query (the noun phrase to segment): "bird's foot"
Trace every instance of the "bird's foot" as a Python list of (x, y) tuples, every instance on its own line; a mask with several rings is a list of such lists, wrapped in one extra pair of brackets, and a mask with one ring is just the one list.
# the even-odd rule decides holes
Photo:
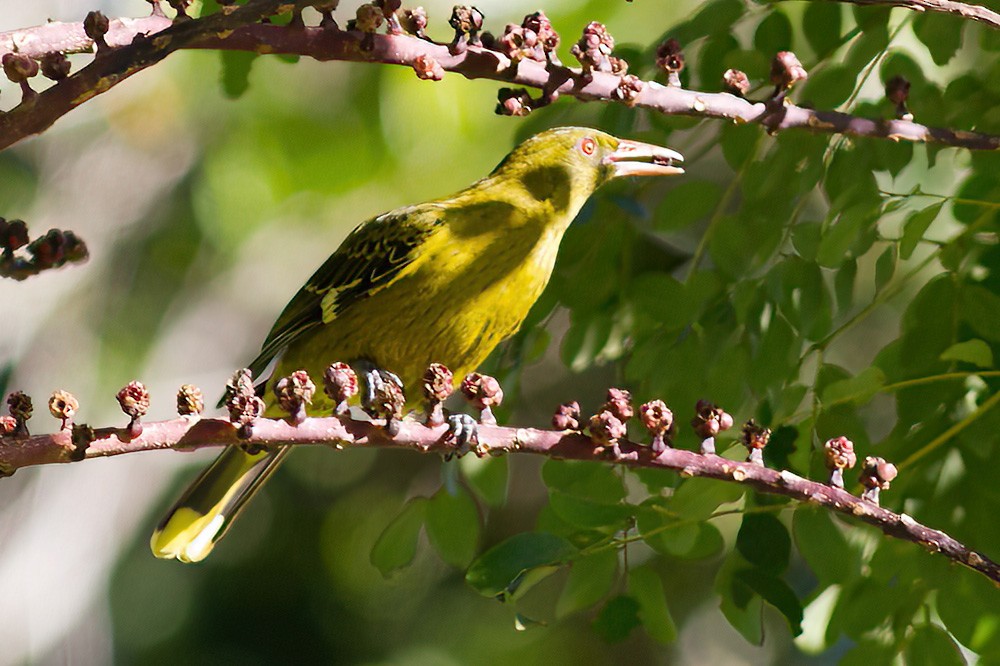
[(445, 436), (445, 440), (454, 440), (454, 450), (445, 455), (445, 461), (450, 460), (455, 457), (460, 457), (470, 451), (474, 442), (478, 454), (479, 445), (478, 438), (478, 425), (474, 418), (467, 414), (451, 414), (447, 418), (448, 431)]
[(382, 411), (377, 403), (377, 395), (384, 392), (386, 383), (390, 382), (394, 384), (401, 390), (403, 389), (403, 383), (397, 375), (389, 371), (376, 368), (372, 368), (364, 372), (365, 382), (365, 391), (362, 398), (362, 408), (367, 414), (373, 418), (380, 416)]

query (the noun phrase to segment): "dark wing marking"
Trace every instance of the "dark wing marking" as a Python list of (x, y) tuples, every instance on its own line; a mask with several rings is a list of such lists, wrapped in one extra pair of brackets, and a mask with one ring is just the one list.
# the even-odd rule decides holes
[(442, 221), (439, 209), (426, 210), (421, 207), (386, 214), (363, 223), (350, 233), (341, 245), (313, 275), (287, 305), (267, 336), (260, 353), (250, 366), (255, 377), (261, 373), (271, 360), (306, 332), (319, 325), (328, 322), (352, 304), (391, 284), (417, 256), (416, 250)]

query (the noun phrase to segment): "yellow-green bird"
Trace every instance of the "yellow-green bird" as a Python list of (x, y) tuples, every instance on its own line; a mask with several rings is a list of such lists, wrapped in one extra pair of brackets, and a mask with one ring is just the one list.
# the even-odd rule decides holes
[[(430, 363), (442, 363), (452, 369), (457, 382), (475, 369), (497, 345), (517, 330), (549, 280), (563, 234), (594, 190), (616, 177), (680, 174), (681, 154), (667, 148), (616, 138), (595, 129), (568, 127), (545, 131), (521, 143), (486, 177), (453, 196), (388, 212), (360, 224), (292, 299), (277, 320), (250, 367), (256, 376), (276, 359), (268, 390), (281, 377), (303, 368), (317, 378), (332, 361), (344, 361), (394, 372), (406, 386), (416, 384)], [(193, 562), (204, 559), (241, 509), (291, 448), (253, 454), (231, 446), (195, 480), (152, 535), (151, 548), (157, 557)], [(310, 411), (329, 413), (332, 406), (319, 391)]]

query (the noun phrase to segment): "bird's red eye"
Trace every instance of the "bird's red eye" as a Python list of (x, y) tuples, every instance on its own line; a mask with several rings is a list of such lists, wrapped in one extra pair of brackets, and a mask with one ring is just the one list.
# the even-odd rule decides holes
[(587, 137), (582, 140), (580, 144), (580, 149), (584, 154), (588, 156), (593, 155), (596, 149), (596, 142), (593, 138)]

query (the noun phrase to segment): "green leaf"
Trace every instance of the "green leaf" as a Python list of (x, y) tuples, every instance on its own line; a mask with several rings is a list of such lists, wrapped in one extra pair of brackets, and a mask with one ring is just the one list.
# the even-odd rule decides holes
[(958, 647), (946, 631), (933, 624), (925, 624), (915, 626), (904, 651), (907, 666), (963, 666), (967, 663)]
[(945, 202), (941, 202), (927, 207), (910, 215), (904, 223), (903, 234), (899, 244), (899, 254), (901, 259), (905, 260), (909, 259), (927, 230), (937, 217)]
[(479, 458), (475, 456), (464, 456), (460, 461), (461, 470), (472, 491), (487, 504), (494, 507), (501, 506), (506, 501), (509, 471), (508, 457), (493, 457)]
[(895, 244), (890, 244), (888, 248), (882, 253), (876, 262), (875, 283), (876, 293), (880, 291), (890, 282), (895, 272), (897, 257), (897, 248)]
[(532, 585), (545, 576), (551, 574), (576, 553), (577, 549), (565, 539), (546, 532), (527, 532), (518, 534), (487, 550), (470, 565), (466, 574), (466, 582), (481, 594), (506, 601), (522, 594)]
[(631, 513), (631, 507), (627, 505), (618, 503), (611, 504), (597, 500), (571, 495), (555, 490), (550, 490), (549, 497), (550, 505), (555, 514), (561, 519), (574, 526), (589, 529), (596, 529), (604, 527), (624, 528)]
[(550, 490), (556, 490), (572, 496), (611, 503), (615, 503), (625, 498), (625, 489), (621, 478), (613, 468), (607, 465), (590, 461), (572, 461), (550, 459), (542, 465), (542, 480)]
[(844, 535), (836, 526), (828, 512), (809, 506), (799, 506), (793, 514), (793, 535), (797, 548), (816, 576), (825, 583), (840, 583), (855, 575), (858, 569), (858, 555), (848, 544)]
[(822, 230), (822, 225), (817, 222), (804, 222), (798, 224), (793, 228), (791, 237), (794, 246), (800, 257), (807, 261), (814, 261), (817, 253)]
[(754, 46), (757, 51), (767, 54), (772, 54), (782, 51), (790, 50), (792, 46), (792, 27), (790, 21), (785, 13), (773, 7), (767, 17), (758, 25), (754, 35)]
[(838, 307), (838, 311), (842, 313), (850, 309), (853, 303), (854, 289), (858, 268), (856, 259), (851, 258), (843, 262), (837, 271), (835, 278), (835, 291)]
[(669, 505), (663, 498), (653, 497), (643, 502), (638, 511), (637, 527), (645, 542), (656, 551), (675, 557), (690, 559), (702, 559), (714, 555), (722, 550), (724, 543), (721, 533), (712, 524), (705, 522), (683, 522), (671, 515)]
[(618, 568), (618, 551), (610, 550), (575, 559), (570, 565), (569, 576), (556, 605), (556, 616), (560, 618), (594, 605), (608, 594), (615, 582)]
[(655, 216), (657, 228), (668, 230), (680, 229), (708, 216), (715, 208), (722, 196), (722, 191), (719, 185), (714, 182), (706, 180), (689, 180), (668, 191), (661, 201)]
[(940, 359), (944, 361), (957, 361), (976, 365), (981, 368), (991, 368), (995, 365), (992, 350), (987, 343), (979, 339), (973, 339), (961, 342), (952, 345), (941, 354)]
[(628, 571), (628, 589), (630, 596), (637, 600), (639, 605), (638, 615), (649, 636), (659, 642), (666, 644), (674, 642), (677, 637), (677, 630), (668, 606), (662, 582), (658, 574), (648, 566), (644, 566)]
[(962, 317), (978, 335), (992, 342), (1000, 342), (1000, 296), (985, 288), (977, 285), (963, 285), (959, 292), (959, 306)]
[(713, 514), (720, 505), (737, 501), (741, 498), (744, 492), (744, 488), (736, 484), (722, 482), (709, 479), (691, 478), (684, 481), (669, 500), (667, 507), (680, 518), (697, 521), (704, 520)]
[(845, 66), (834, 64), (818, 72), (814, 75), (810, 75), (801, 93), (802, 102), (808, 102), (818, 108), (836, 108), (846, 101), (851, 95), (857, 82), (858, 72)]
[(935, 14), (923, 13), (917, 15), (913, 22), (913, 29), (918, 38), (926, 45), (936, 65), (946, 65), (961, 46), (963, 22), (959, 19)]
[(221, 81), (222, 87), (226, 96), (232, 99), (240, 98), (249, 89), (249, 76), (253, 65), (260, 54), (251, 52), (235, 51), (219, 51), (222, 64)]
[(639, 615), (640, 605), (633, 597), (621, 595), (610, 600), (604, 607), (593, 623), (593, 627), (596, 633), (609, 643), (617, 643), (626, 639), (633, 629), (641, 625)]
[(429, 540), (445, 561), (454, 566), (462, 568), (468, 565), (476, 554), (481, 529), (479, 513), (475, 502), (466, 492), (462, 491), (452, 494), (441, 488), (431, 499), (427, 506), (426, 527)]
[(821, 240), (817, 254), (817, 262), (822, 266), (829, 268), (835, 268), (842, 263), (849, 249), (866, 228), (874, 219), (876, 212), (866, 204), (858, 204), (848, 209), (840, 215), (836, 222), (829, 227)]
[(768, 603), (775, 607), (786, 617), (793, 635), (797, 636), (802, 633), (802, 627), (803, 611), (801, 602), (786, 582), (767, 571), (757, 568), (743, 569), (736, 574), (757, 594)]
[(760, 646), (763, 641), (763, 601), (742, 579), (738, 574), (740, 569), (745, 568), (745, 562), (735, 553), (726, 560), (716, 576), (715, 591), (721, 596), (720, 609), (727, 620), (748, 642)]
[(849, 402), (858, 405), (867, 403), (873, 396), (879, 392), (886, 382), (886, 375), (881, 368), (873, 366), (866, 369), (857, 375), (848, 379), (834, 382), (824, 388), (821, 395), (821, 402), (825, 405), (841, 404)]
[(806, 6), (802, 21), (802, 25), (806, 38), (818, 57), (822, 58), (840, 45), (840, 38), (842, 27), (842, 8), (835, 3), (819, 2), (810, 2)]
[(791, 540), (787, 528), (771, 513), (745, 513), (743, 518), (741, 527), (737, 535), (736, 544), (737, 551), (749, 562), (762, 570), (775, 575), (782, 573), (788, 566), (791, 548)]
[(407, 502), (403, 509), (384, 530), (375, 543), (370, 554), (370, 561), (386, 578), (394, 572), (411, 564), (415, 556), (420, 530), (424, 523), (427, 498), (418, 497)]
[(720, 141), (721, 141), (723, 155), (728, 163), (734, 170), (742, 168), (754, 155), (761, 133), (760, 128), (752, 124), (728, 124), (722, 128)]

